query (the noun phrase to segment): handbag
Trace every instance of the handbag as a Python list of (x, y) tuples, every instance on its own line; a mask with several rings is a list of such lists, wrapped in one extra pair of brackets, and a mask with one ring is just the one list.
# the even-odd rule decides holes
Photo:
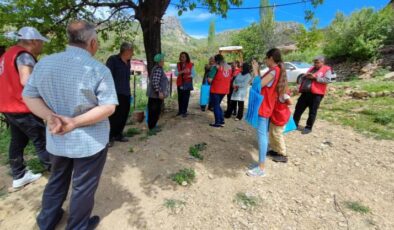
[(300, 88), (300, 93), (307, 93), (311, 92), (312, 82), (312, 80), (305, 77), (302, 77), (302, 80)]
[(259, 110), (264, 98), (264, 96), (260, 94), (261, 88), (261, 79), (260, 77), (256, 77), (253, 81), (252, 85), (250, 88), (247, 113), (245, 117), (245, 119), (249, 125), (250, 125), (254, 128), (258, 127)]
[(193, 86), (193, 82), (192, 81), (190, 82), (183, 83), (181, 87), (179, 88), (182, 90), (194, 90)]
[(293, 131), (297, 129), (297, 127), (294, 120), (292, 115), (291, 115), (288, 121), (285, 126), (283, 133), (284, 134), (288, 133), (289, 132)]
[(210, 88), (210, 86), (206, 80), (201, 86), (200, 95), (200, 104), (201, 106), (205, 106), (205, 105), (209, 104)]

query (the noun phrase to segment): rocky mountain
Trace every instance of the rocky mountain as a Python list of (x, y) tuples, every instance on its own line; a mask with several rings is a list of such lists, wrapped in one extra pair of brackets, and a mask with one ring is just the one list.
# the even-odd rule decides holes
[(182, 44), (187, 44), (191, 42), (192, 41), (192, 37), (187, 34), (186, 33), (183, 28), (178, 18), (174, 16), (168, 16), (164, 17), (163, 22), (161, 29), (161, 34), (163, 39), (170, 40), (174, 40)]

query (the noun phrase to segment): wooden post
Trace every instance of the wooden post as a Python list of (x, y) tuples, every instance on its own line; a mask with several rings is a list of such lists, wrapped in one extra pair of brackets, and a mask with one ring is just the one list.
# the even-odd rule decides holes
[(172, 97), (172, 90), (173, 78), (173, 74), (171, 70), (170, 81), (170, 97)]
[(135, 112), (136, 106), (136, 78), (137, 76), (134, 72), (134, 79), (133, 86), (134, 90), (133, 95), (133, 108)]

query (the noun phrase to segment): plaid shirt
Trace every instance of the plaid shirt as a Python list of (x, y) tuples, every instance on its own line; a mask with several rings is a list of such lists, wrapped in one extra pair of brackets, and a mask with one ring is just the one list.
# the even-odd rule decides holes
[(153, 69), (152, 80), (151, 78), (152, 84), (152, 86), (155, 92), (162, 92), (163, 89), (160, 88), (160, 84), (161, 76), (163, 75), (163, 71), (164, 71), (162, 67), (158, 65)]
[[(88, 51), (74, 46), (68, 46), (65, 52), (58, 53), (42, 58), (36, 65), (23, 91), (23, 96), (34, 98), (42, 98), (47, 105), (54, 113), (70, 117), (75, 117), (84, 113), (100, 105), (118, 105), (117, 96), (110, 70), (106, 66), (94, 59)], [(95, 124), (78, 128), (62, 136), (51, 134), (47, 128), (46, 137), (47, 142), (46, 149), (53, 155), (71, 158), (82, 158), (92, 156), (105, 148), (109, 138), (109, 123), (107, 118)]]

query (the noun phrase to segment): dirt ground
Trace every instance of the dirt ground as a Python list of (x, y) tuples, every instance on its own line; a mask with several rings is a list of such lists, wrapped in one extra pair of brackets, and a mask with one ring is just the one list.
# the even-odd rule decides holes
[[(215, 129), (207, 125), (214, 120), (212, 112), (199, 112), (198, 96), (194, 95), (190, 108), (190, 114), (187, 118), (175, 117), (176, 110), (169, 108), (159, 122), (163, 131), (147, 139), (141, 138), (143, 134), (133, 137), (129, 143), (116, 143), (110, 151), (96, 196), (96, 201), (93, 213), (98, 215), (103, 219), (97, 229), (290, 229), (394, 229), (394, 141), (375, 140), (356, 133), (349, 128), (340, 127), (318, 119), (313, 132), (307, 136), (295, 131), (286, 135), (290, 163), (284, 164), (267, 160), (267, 176), (263, 178), (249, 178), (245, 173), (248, 165), (257, 160), (257, 143), (255, 131), (243, 121), (226, 120), (226, 127)], [(43, 178), (20, 191), (3, 195), (0, 199), (0, 230), (37, 229), (35, 218), (40, 208), (41, 195), (48, 178)], [(179, 186), (169, 179), (170, 175), (184, 168), (194, 168), (196, 172), (196, 181), (189, 186)], [(190, 146), (203, 142), (207, 143), (207, 149), (202, 152), (204, 160), (200, 161), (190, 158), (188, 151)], [(251, 208), (233, 201), (239, 192), (258, 197), (257, 205)], [(356, 201), (370, 208), (370, 212), (362, 215), (345, 207), (345, 201)], [(8, 166), (0, 166), (0, 189), (11, 185), (12, 178), (8, 175)], [(164, 206), (165, 199), (175, 199), (186, 202), (171, 209)], [(67, 217), (67, 212), (57, 229), (64, 229)], [(64, 205), (64, 210), (68, 209), (68, 199)], [(131, 146), (134, 153), (128, 152)]]

